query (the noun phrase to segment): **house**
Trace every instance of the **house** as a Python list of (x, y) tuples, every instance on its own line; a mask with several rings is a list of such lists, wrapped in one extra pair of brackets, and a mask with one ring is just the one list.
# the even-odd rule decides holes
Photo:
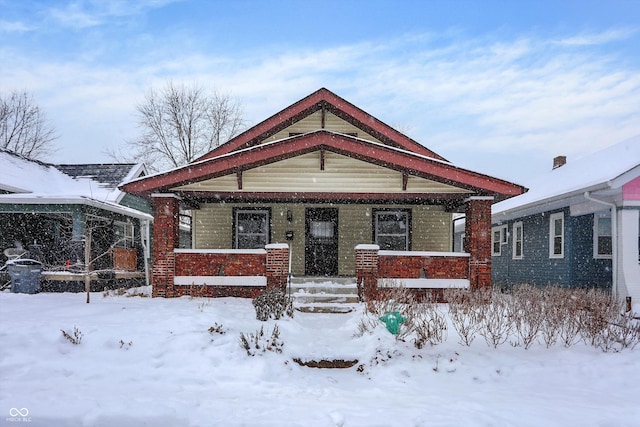
[[(268, 118), (188, 165), (162, 173), (137, 179), (123, 185), (123, 190), (152, 200), (154, 205), (154, 246), (153, 295), (169, 297), (197, 293), (212, 296), (254, 296), (267, 286), (284, 286), (289, 273), (298, 277), (356, 277), (365, 297), (375, 295), (379, 286), (392, 279), (423, 292), (450, 287), (484, 288), (490, 286), (490, 204), (523, 193), (524, 187), (459, 167), (328, 90), (323, 88)], [(452, 215), (463, 210), (469, 219), (465, 252), (452, 252)], [(178, 212), (182, 209), (190, 210), (192, 217), (192, 249), (177, 249)]]
[(92, 270), (103, 271), (93, 275), (92, 288), (101, 290), (103, 285), (132, 280), (144, 283), (146, 262), (148, 258), (148, 236), (152, 217), (150, 204), (142, 198), (122, 192), (118, 187), (121, 182), (144, 176), (147, 172), (142, 164), (89, 164), (55, 165), (29, 159), (6, 150), (0, 150), (0, 256), (1, 266), (9, 257), (26, 256), (43, 261), (42, 286), (44, 290), (78, 291), (84, 289), (84, 277), (76, 272), (84, 269), (85, 257), (85, 243), (90, 233)]
[(525, 283), (540, 285), (553, 284), (564, 286), (607, 288), (620, 298), (628, 297), (640, 298), (639, 234), (640, 214), (640, 137), (635, 137), (575, 160), (566, 161), (566, 157), (560, 156), (554, 160), (553, 169), (538, 180), (526, 194), (493, 205), (492, 230), (492, 250), (493, 278), (496, 283), (506, 285)]

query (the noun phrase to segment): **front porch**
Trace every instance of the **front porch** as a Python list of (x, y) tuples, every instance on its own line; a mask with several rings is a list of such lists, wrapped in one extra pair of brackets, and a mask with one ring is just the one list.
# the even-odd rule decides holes
[[(180, 199), (174, 195), (155, 195), (153, 297), (176, 297), (185, 295), (211, 297), (255, 297), (268, 287), (285, 288), (292, 273), (292, 244), (286, 243), (266, 244), (263, 249), (178, 249), (178, 238)], [(488, 197), (472, 197), (466, 200), (467, 229), (464, 252), (426, 251), (396, 251), (380, 250), (379, 244), (359, 244), (351, 248), (353, 264), (350, 268), (355, 274), (342, 277), (353, 277), (358, 285), (358, 294), (361, 300), (375, 299), (384, 294), (384, 288), (392, 284), (410, 289), (419, 296), (444, 300), (444, 290), (448, 288), (461, 288), (474, 290), (489, 289), (491, 285), (490, 233), (488, 233), (492, 198)]]

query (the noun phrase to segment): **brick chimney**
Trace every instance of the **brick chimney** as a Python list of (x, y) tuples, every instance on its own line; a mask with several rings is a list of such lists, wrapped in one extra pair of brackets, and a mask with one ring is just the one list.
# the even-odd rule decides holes
[(566, 156), (558, 156), (553, 159), (553, 169), (554, 169), (558, 168), (566, 164)]

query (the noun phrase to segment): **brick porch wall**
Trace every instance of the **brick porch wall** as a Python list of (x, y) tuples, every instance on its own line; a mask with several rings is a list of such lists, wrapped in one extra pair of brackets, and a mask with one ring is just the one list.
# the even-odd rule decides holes
[[(381, 254), (377, 245), (357, 245), (356, 250), (356, 272), (359, 296), (363, 300), (384, 298), (384, 290), (378, 286), (378, 278), (401, 279), (406, 279), (405, 282), (412, 282), (412, 286), (407, 286), (420, 298), (429, 297), (437, 301), (444, 301), (445, 295), (446, 281), (451, 280), (456, 287), (465, 282), (472, 291), (490, 291), (492, 283), (491, 274), (491, 213), (492, 197), (479, 196), (466, 199), (465, 256), (456, 256), (455, 253), (431, 254), (407, 253)], [(430, 283), (435, 283), (439, 280), (444, 280), (440, 287), (429, 287)]]
[(174, 249), (179, 245), (179, 198), (171, 194), (160, 194), (153, 196), (154, 208), (153, 239), (153, 253), (152, 292), (152, 297), (174, 297), (173, 279), (175, 272), (175, 258)]
[(472, 290), (480, 290), (490, 292), (492, 286), (491, 265), (491, 206), (494, 198), (489, 197), (471, 197), (466, 204), (466, 210), (464, 250), (472, 256), (469, 261), (470, 269), (469, 277)]

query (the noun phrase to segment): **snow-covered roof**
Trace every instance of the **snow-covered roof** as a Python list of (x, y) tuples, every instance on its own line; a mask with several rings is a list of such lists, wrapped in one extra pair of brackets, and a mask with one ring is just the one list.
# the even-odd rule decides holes
[[(0, 195), (0, 204), (85, 204), (132, 216), (148, 219), (152, 216), (118, 204), (124, 193), (113, 183), (113, 179), (97, 179), (93, 176), (68, 175), (54, 165), (30, 159), (7, 150), (0, 149), (0, 193), (9, 193)], [(117, 181), (131, 179), (133, 171), (143, 171), (142, 165), (129, 164), (126, 173), (120, 170)], [(98, 165), (91, 169), (88, 165), (80, 165), (73, 171), (104, 170)]]
[(541, 176), (530, 185), (530, 190), (526, 193), (501, 202), (494, 205), (492, 209), (494, 215), (527, 208), (538, 205), (548, 204), (553, 201), (568, 198), (589, 191), (595, 191), (609, 189), (619, 189), (623, 184), (640, 175), (640, 135), (639, 135), (603, 149), (597, 152), (569, 161), (564, 165), (552, 170)]

